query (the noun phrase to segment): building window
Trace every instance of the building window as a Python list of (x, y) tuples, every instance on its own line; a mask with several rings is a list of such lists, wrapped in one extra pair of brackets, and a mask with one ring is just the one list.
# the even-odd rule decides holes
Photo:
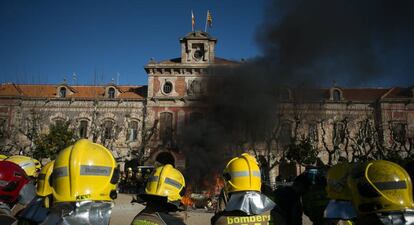
[(282, 88), (278, 90), (278, 96), (280, 101), (286, 101), (290, 100), (290, 93), (289, 89), (285, 88)]
[(167, 81), (167, 83), (166, 81), (163, 87), (163, 92), (166, 94), (168, 94), (172, 92), (172, 88), (173, 86), (171, 82)]
[(285, 146), (289, 144), (291, 140), (292, 130), (291, 123), (287, 122), (286, 122), (282, 124), (279, 136), (280, 145)]
[(342, 143), (344, 143), (345, 139), (346, 132), (345, 129), (345, 124), (341, 122), (337, 122), (334, 124), (333, 135), (333, 142), (336, 146)]
[(203, 114), (198, 112), (192, 112), (190, 115), (189, 120), (190, 124), (194, 124), (201, 121), (203, 118)]
[(115, 89), (111, 87), (111, 88), (108, 89), (108, 98), (112, 98), (111, 99), (115, 98)]
[(401, 143), (405, 143), (406, 135), (406, 124), (404, 123), (394, 123), (393, 122), (391, 131), (392, 133), (392, 137), (394, 140), (395, 141)]
[(61, 118), (58, 118), (54, 119), (54, 122), (55, 126), (63, 126), (65, 122), (65, 120)]
[(333, 93), (333, 101), (340, 101), (341, 99), (341, 92), (338, 90), (334, 90)]
[(6, 136), (7, 124), (7, 120), (4, 118), (0, 118), (0, 139), (5, 137)]
[(190, 84), (188, 90), (188, 95), (191, 96), (197, 95), (201, 94), (201, 82), (197, 80), (193, 80)]
[(132, 121), (129, 125), (127, 136), (128, 140), (131, 141), (136, 141), (138, 136), (138, 122), (134, 121)]
[(103, 125), (104, 125), (104, 139), (111, 139), (113, 136), (113, 122), (111, 121), (105, 121)]
[(82, 138), (87, 138), (88, 122), (89, 121), (83, 120), (81, 122), (80, 120), (79, 133), (79, 137)]
[(59, 97), (63, 97), (62, 98), (66, 97), (66, 95), (67, 91), (65, 87), (61, 87), (59, 91)]
[(315, 123), (310, 123), (309, 126), (309, 131), (308, 129), (309, 134), (308, 135), (310, 136), (308, 136), (311, 141), (317, 142), (318, 140), (318, 131), (317, 124)]
[(162, 112), (160, 115), (160, 140), (165, 144), (170, 143), (172, 140), (172, 120), (173, 116), (172, 113), (166, 112)]

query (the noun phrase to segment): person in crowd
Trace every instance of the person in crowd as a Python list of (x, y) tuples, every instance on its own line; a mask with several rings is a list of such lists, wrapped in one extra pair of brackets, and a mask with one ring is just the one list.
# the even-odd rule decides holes
[(304, 173), (308, 178), (311, 184), (301, 196), (302, 203), (303, 207), (303, 213), (311, 220), (314, 225), (324, 225), (324, 211), (329, 201), (326, 190), (327, 183), (326, 178), (326, 170), (324, 166), (319, 166), (314, 168), (306, 170)]
[(228, 225), (233, 224), (237, 225), (248, 224), (278, 224), (285, 224), (284, 220), (275, 208), (276, 204), (269, 198), (265, 195), (261, 193), (261, 176), (258, 164), (255, 158), (248, 153), (244, 153), (239, 157), (234, 158), (228, 162), (223, 174), (225, 182), (225, 191), (228, 195), (228, 199), (226, 204), (224, 210), (217, 213), (212, 217), (211, 222), (212, 225)]
[(344, 162), (336, 165), (332, 167), (328, 170), (327, 177), (327, 186), (326, 188), (327, 196), (330, 200), (324, 212), (325, 223), (331, 225), (352, 225), (357, 215), (356, 211), (351, 202), (352, 198), (351, 191), (347, 183), (347, 179), (349, 175), (350, 170), (354, 164)]
[(180, 171), (176, 169), (170, 164), (166, 164), (155, 169), (149, 178), (144, 193), (139, 196), (146, 202), (146, 207), (139, 213), (135, 217), (131, 223), (131, 225), (142, 225), (146, 224), (157, 225), (184, 225), (183, 216), (178, 212), (181, 200), (185, 193), (185, 181), (184, 177)]
[(35, 159), (31, 158), (27, 156), (19, 155), (13, 155), (15, 156), (11, 156), (5, 159), (4, 160), (12, 162), (19, 165), (25, 172), (27, 175), (35, 181), (40, 171), (41, 167), (41, 165), (39, 161)]
[(12, 162), (8, 161), (0, 161), (0, 224), (3, 225), (14, 224), (16, 221), (16, 217), (20, 212), (35, 196), (35, 187), (32, 180), (28, 177), (23, 169), (18, 165)]
[(274, 198), (278, 207), (280, 212), (285, 220), (287, 225), (302, 225), (302, 219), (303, 209), (301, 200), (301, 196), (310, 188), (311, 183), (306, 174), (302, 174), (295, 178), (291, 186), (284, 186), (277, 188), (274, 192)]
[(35, 225), (39, 224), (45, 220), (49, 213), (49, 209), (51, 205), (53, 205), (52, 201), (53, 197), (52, 195), (53, 191), (50, 185), (50, 180), (53, 169), (54, 161), (51, 161), (44, 166), (41, 170), (39, 174), (37, 179), (36, 192), (36, 196), (24, 210), (18, 215), (19, 225)]
[(53, 169), (51, 182), (53, 199), (53, 205), (50, 209), (50, 213), (41, 225), (73, 225), (77, 224), (100, 225), (108, 225), (110, 221), (111, 212), (113, 205), (113, 200), (117, 197), (116, 186), (119, 179), (119, 170), (117, 169), (116, 162), (111, 152), (103, 146), (92, 142), (86, 139), (80, 139), (72, 145), (60, 151), (55, 160)]
[(395, 163), (383, 160), (376, 160), (358, 164), (354, 167), (348, 177), (347, 181), (352, 193), (352, 202), (357, 212), (357, 218), (355, 222), (356, 225), (381, 225), (396, 224), (403, 225), (414, 224), (414, 207), (412, 189), (412, 183), (408, 173), (402, 167)]

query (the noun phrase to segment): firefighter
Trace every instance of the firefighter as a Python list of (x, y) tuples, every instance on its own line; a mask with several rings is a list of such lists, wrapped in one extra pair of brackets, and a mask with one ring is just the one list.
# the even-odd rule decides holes
[(124, 171), (121, 171), (120, 174), (120, 181), (118, 185), (119, 191), (121, 193), (126, 193), (126, 175)]
[(247, 153), (243, 153), (240, 157), (233, 158), (229, 162), (224, 170), (223, 176), (225, 180), (225, 192), (228, 193), (228, 200), (224, 210), (215, 214), (211, 220), (211, 224), (216, 225), (228, 225), (232, 224), (236, 225), (249, 224), (267, 224), (273, 224), (277, 225), (286, 223), (276, 211), (270, 211), (277, 205), (269, 198), (261, 193), (261, 176), (258, 164), (254, 157)]
[(111, 152), (103, 146), (92, 142), (86, 139), (80, 139), (72, 145), (60, 151), (56, 159), (55, 159), (51, 184), (52, 184), (53, 206), (47, 218), (42, 224), (47, 225), (63, 224), (68, 225), (76, 224), (105, 225), (109, 225), (110, 216), (113, 205), (113, 200), (117, 197), (116, 186), (119, 176), (115, 160)]
[(183, 219), (178, 212), (181, 200), (185, 193), (185, 180), (180, 171), (176, 169), (170, 164), (166, 164), (166, 165), (158, 167), (149, 178), (145, 189), (145, 193), (139, 196), (147, 202), (146, 207), (139, 213), (135, 217), (131, 223), (131, 225), (142, 225), (146, 224), (157, 225), (184, 225)]
[(320, 225), (324, 224), (324, 211), (329, 201), (326, 190), (327, 181), (326, 180), (326, 173), (324, 167), (313, 168), (308, 170), (304, 172), (305, 176), (309, 179), (311, 185), (307, 189), (302, 195), (301, 197), (303, 208), (303, 213), (311, 220), (314, 225)]
[(338, 225), (352, 225), (357, 215), (356, 211), (352, 204), (352, 195), (347, 183), (347, 179), (350, 170), (353, 164), (345, 162), (336, 165), (329, 169), (327, 175), (327, 186), (326, 188), (327, 196), (330, 200), (324, 212), (324, 216), (327, 224)]
[(39, 224), (44, 221), (48, 214), (49, 213), (49, 209), (52, 204), (52, 192), (53, 194), (52, 188), (50, 185), (50, 179), (53, 169), (54, 161), (51, 161), (44, 166), (41, 170), (37, 179), (36, 192), (36, 196), (30, 203), (22, 212), (19, 216), (19, 224)]
[(407, 172), (397, 164), (383, 160), (378, 160), (374, 161), (369, 161), (358, 165), (353, 168), (351, 173), (348, 177), (348, 184), (351, 190), (352, 196), (352, 202), (358, 213), (355, 225), (364, 224), (362, 225), (375, 224), (397, 224), (401, 225), (414, 224), (414, 208), (412, 192), (412, 182)]
[(145, 183), (144, 176), (142, 172), (142, 169), (140, 168), (139, 167), (135, 176), (136, 184), (136, 193), (139, 194), (143, 192), (145, 187)]
[(34, 198), (35, 194), (35, 186), (31, 180), (20, 166), (12, 162), (8, 161), (0, 161), (0, 224), (3, 225), (13, 224), (16, 220), (15, 218), (18, 213)]
[(40, 171), (41, 167), (41, 165), (39, 161), (35, 159), (31, 158), (27, 156), (19, 155), (15, 155), (7, 158), (4, 160), (13, 162), (19, 165), (26, 173), (28, 176), (35, 180), (35, 179)]
[(134, 182), (134, 175), (133, 171), (131, 167), (128, 167), (127, 169), (126, 186), (127, 192), (125, 193), (133, 193), (133, 190), (135, 186), (134, 184), (133, 186)]
[(279, 210), (285, 220), (287, 225), (302, 225), (302, 220), (303, 208), (301, 200), (301, 196), (308, 190), (311, 184), (307, 176), (303, 173), (295, 178), (291, 186), (287, 185), (286, 186), (278, 187), (274, 192), (275, 200)]

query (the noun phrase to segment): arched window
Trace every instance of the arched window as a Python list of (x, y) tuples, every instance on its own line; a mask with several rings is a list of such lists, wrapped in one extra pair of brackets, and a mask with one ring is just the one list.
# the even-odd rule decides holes
[(5, 137), (6, 136), (7, 126), (7, 120), (4, 118), (0, 118), (0, 139)]
[(203, 114), (199, 112), (192, 112), (190, 115), (189, 120), (190, 124), (193, 124), (198, 122), (202, 120), (203, 118)]
[(172, 124), (173, 114), (169, 112), (162, 112), (160, 115), (160, 139), (164, 144), (169, 143), (172, 141)]
[(284, 146), (288, 145), (290, 143), (292, 135), (292, 127), (290, 122), (284, 122), (281, 127), (281, 128), (279, 136), (279, 140), (281, 145)]
[(130, 122), (128, 129), (127, 136), (127, 140), (132, 141), (136, 141), (138, 136), (138, 123), (137, 121), (134, 121)]
[(105, 121), (103, 125), (104, 131), (104, 139), (111, 139), (113, 136), (113, 122), (111, 121)]
[(338, 90), (334, 90), (333, 93), (333, 101), (340, 101), (341, 99), (341, 92)]
[(283, 101), (287, 101), (290, 100), (290, 93), (289, 89), (285, 88), (281, 88), (279, 91), (279, 100)]
[(115, 98), (115, 89), (111, 87), (111, 88), (108, 89), (108, 98), (112, 98), (111, 99)]
[(65, 87), (61, 87), (59, 91), (59, 97), (63, 97), (62, 98), (66, 97), (66, 95), (67, 91)]
[(202, 90), (201, 86), (201, 82), (197, 80), (193, 80), (190, 84), (188, 90), (188, 95), (191, 96), (197, 95), (201, 94)]
[(63, 126), (65, 122), (66, 121), (62, 118), (58, 118), (54, 119), (54, 122), (55, 126)]
[(317, 124), (315, 123), (310, 123), (309, 126), (308, 132), (308, 136), (310, 140), (316, 142), (318, 139), (318, 131)]
[(79, 131), (79, 137), (82, 138), (87, 138), (88, 122), (89, 121), (83, 120), (81, 122), (80, 120)]
[(406, 126), (408, 126), (404, 123), (398, 122), (396, 122), (392, 124), (391, 133), (392, 131), (392, 137), (394, 140), (395, 141), (401, 143), (405, 143), (406, 137)]
[(344, 143), (345, 139), (346, 132), (345, 128), (345, 124), (341, 122), (337, 122), (334, 124), (333, 135), (333, 141), (334, 145), (338, 145), (342, 143)]
[(168, 94), (172, 92), (172, 90), (173, 86), (171, 82), (167, 81), (163, 86), (163, 92), (166, 94)]

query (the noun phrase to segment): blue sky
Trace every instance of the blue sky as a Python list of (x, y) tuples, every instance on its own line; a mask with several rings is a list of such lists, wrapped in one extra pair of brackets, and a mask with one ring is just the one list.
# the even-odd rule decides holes
[(214, 1), (192, 1), (188, 0), (166, 1), (121, 0), (117, 1), (96, 0), (74, 1), (39, 0), (34, 1), (16, 0), (1, 0), (0, 5), (0, 82), (35, 83), (61, 83), (65, 77), (69, 83), (73, 83), (72, 74), (77, 73), (77, 84), (93, 84), (96, 76), (96, 84), (108, 83), (119, 74), (119, 83), (134, 85), (147, 83), (147, 77), (143, 68), (152, 56), (157, 60), (180, 57), (179, 38), (191, 31), (191, 10), (193, 10), (196, 18), (196, 29), (204, 29), (206, 10), (211, 10), (213, 18), (213, 27), (208, 31), (218, 39), (217, 56), (232, 59), (248, 58), (256, 56), (259, 52), (255, 39), (255, 29), (263, 19), (264, 0), (254, 1), (245, 0), (241, 1), (226, 0)]
[[(283, 7), (273, 9), (269, 0), (219, 0), (205, 0), (201, 1), (179, 0), (160, 1), (130, 0), (0, 0), (0, 82), (56, 84), (62, 82), (66, 78), (69, 84), (106, 84), (119, 77), (119, 84), (138, 85), (147, 85), (147, 76), (143, 68), (152, 56), (158, 61), (180, 56), (179, 39), (191, 31), (191, 10), (195, 13), (197, 30), (204, 29), (207, 10), (211, 10), (213, 19), (213, 28), (209, 30), (210, 34), (218, 39), (216, 55), (220, 57), (237, 60), (263, 55), (256, 41), (256, 31), (264, 31), (260, 27), (265, 21), (278, 23), (283, 20), (284, 11), (291, 2), (308, 2), (304, 0), (272, 0)], [(357, 85), (364, 86), (409, 86), (414, 84), (413, 65), (412, 61), (414, 46), (412, 42), (412, 31), (398, 35), (398, 46), (394, 46), (385, 54), (379, 51), (376, 56), (386, 67), (383, 73)], [(320, 4), (308, 3), (317, 8), (323, 8), (326, 2), (319, 0)], [(337, 78), (332, 78), (347, 86), (341, 79), (342, 74), (335, 74)], [(407, 24), (410, 28), (414, 16), (407, 16)], [(319, 78), (324, 85), (330, 85), (333, 81)], [(356, 0), (357, 7), (369, 11), (371, 2), (366, 6), (359, 7)], [(294, 17), (302, 21), (304, 17), (301, 13)], [(306, 45), (306, 39), (313, 34), (308, 33), (303, 39)], [(77, 81), (73, 81), (73, 73), (76, 73)], [(386, 36), (381, 36), (379, 41), (386, 40)], [(319, 14), (318, 9), (312, 14)], [(359, 34), (353, 35), (357, 39)]]

